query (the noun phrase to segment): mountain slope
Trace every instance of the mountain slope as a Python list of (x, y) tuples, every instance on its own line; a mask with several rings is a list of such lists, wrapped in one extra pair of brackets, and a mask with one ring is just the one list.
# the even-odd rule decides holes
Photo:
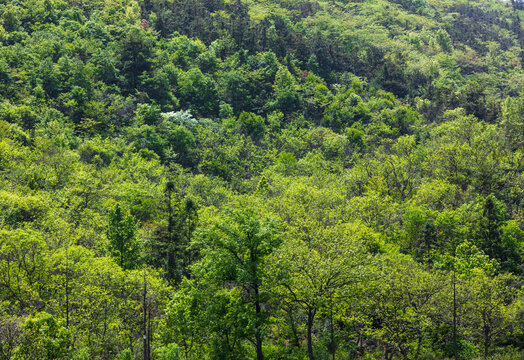
[(104, 0), (0, 1), (0, 359), (336, 359), (359, 358), (414, 359), (521, 359), (523, 350), (524, 164), (524, 95), (522, 2), (437, 0), (356, 1)]

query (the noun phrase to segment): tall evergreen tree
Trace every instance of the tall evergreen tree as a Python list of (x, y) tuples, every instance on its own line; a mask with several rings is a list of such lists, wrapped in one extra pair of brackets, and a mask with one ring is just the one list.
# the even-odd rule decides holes
[(106, 231), (106, 235), (109, 242), (109, 249), (112, 256), (122, 268), (127, 269), (135, 268), (138, 264), (139, 254), (139, 245), (136, 236), (137, 228), (138, 224), (133, 216), (124, 214), (119, 203), (109, 214), (108, 225)]

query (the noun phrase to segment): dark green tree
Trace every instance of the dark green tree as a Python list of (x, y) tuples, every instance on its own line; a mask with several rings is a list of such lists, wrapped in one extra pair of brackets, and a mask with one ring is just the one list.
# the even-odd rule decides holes
[(120, 68), (126, 79), (128, 91), (130, 91), (137, 86), (139, 76), (145, 71), (149, 71), (151, 68), (153, 56), (153, 42), (146, 33), (137, 28), (132, 28), (120, 42), (118, 52), (119, 56)]
[(193, 234), (197, 227), (198, 223), (198, 209), (196, 203), (190, 198), (186, 198), (182, 201), (180, 214), (177, 223), (178, 240), (177, 249), (177, 264), (182, 276), (190, 277), (189, 267), (194, 263), (198, 255), (197, 251), (190, 246), (193, 239)]
[(170, 180), (166, 185), (164, 190), (167, 221), (167, 226), (163, 225), (159, 226), (157, 233), (151, 244), (149, 260), (152, 265), (163, 268), (166, 280), (175, 284), (180, 284), (184, 276), (188, 277), (192, 276), (189, 270), (190, 265), (195, 262), (198, 255), (197, 251), (191, 247), (194, 232), (198, 224), (198, 209), (196, 203), (190, 198), (181, 199), (177, 192), (175, 182)]
[(252, 113), (242, 112), (238, 118), (238, 122), (240, 126), (240, 130), (247, 135), (251, 136), (252, 140), (260, 140), (264, 135), (266, 129), (265, 122), (263, 117)]
[(134, 217), (130, 215), (125, 215), (122, 210), (119, 204), (113, 210), (109, 212), (108, 225), (106, 231), (106, 235), (109, 242), (109, 250), (112, 256), (123, 269), (131, 269), (136, 267), (138, 263), (139, 253), (139, 244), (136, 235), (138, 224)]
[(215, 83), (211, 77), (204, 75), (200, 69), (195, 67), (193, 67), (186, 72), (181, 74), (178, 81), (178, 90), (180, 94), (181, 105), (187, 106), (204, 116), (210, 116), (218, 113), (219, 107), (218, 96)]
[(512, 239), (510, 235), (505, 233), (504, 231), (508, 216), (504, 204), (499, 201), (492, 193), (484, 199), (482, 206), (482, 216), (480, 220), (478, 231), (479, 243), (480, 247), (490, 258), (495, 259), (499, 262), (503, 270), (512, 271), (516, 271), (521, 258), (519, 252), (520, 245), (518, 239)]

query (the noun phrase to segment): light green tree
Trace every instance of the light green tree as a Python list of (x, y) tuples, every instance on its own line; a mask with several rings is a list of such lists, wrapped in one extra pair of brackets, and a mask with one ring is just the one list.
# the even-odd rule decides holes
[(70, 331), (59, 321), (49, 314), (42, 312), (28, 318), (23, 326), (20, 345), (15, 352), (14, 359), (19, 360), (31, 359), (40, 360), (50, 360), (69, 359), (69, 343), (71, 339)]
[[(232, 310), (245, 312), (242, 316), (247, 320), (249, 324), (245, 330), (247, 337), (254, 344), (257, 360), (264, 360), (263, 343), (268, 322), (268, 313), (264, 306), (268, 299), (268, 290), (264, 285), (266, 279), (269, 275), (266, 264), (268, 256), (272, 254), (281, 243), (276, 220), (265, 214), (248, 207), (241, 210), (230, 210), (223, 216), (212, 221), (207, 228), (202, 231), (196, 243), (202, 254), (202, 260), (194, 265), (194, 274), (196, 278), (205, 279), (215, 286), (219, 286), (219, 292), (234, 295), (232, 301), (236, 304)], [(243, 293), (240, 304), (235, 299), (240, 293), (236, 291)]]

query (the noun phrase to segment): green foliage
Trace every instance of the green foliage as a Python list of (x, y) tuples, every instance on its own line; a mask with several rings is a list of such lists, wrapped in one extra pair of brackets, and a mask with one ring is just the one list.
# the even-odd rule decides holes
[(257, 185), (256, 192), (256, 193), (260, 194), (264, 194), (268, 192), (269, 190), (269, 185), (266, 178), (263, 175)]
[(271, 106), (273, 109), (278, 110), (285, 114), (293, 113), (298, 110), (301, 104), (301, 97), (297, 90), (297, 86), (293, 77), (288, 69), (281, 67), (276, 74), (275, 77), (274, 87), (275, 99)]
[(160, 122), (161, 118), (161, 111), (160, 107), (153, 104), (137, 104), (136, 116), (137, 120), (140, 124), (152, 125), (156, 125)]
[(358, 121), (362, 123), (365, 123), (369, 121), (371, 117), (370, 112), (366, 104), (363, 102), (361, 97), (350, 90), (340, 89), (333, 101), (327, 108), (324, 113), (322, 121), (323, 124), (332, 128), (336, 131), (340, 131), (342, 128), (351, 126), (354, 123)]
[(445, 30), (441, 29), (439, 29), (436, 36), (436, 40), (439, 45), (442, 49), (443, 51), (447, 52), (451, 52), (452, 50), (452, 44), (451, 39), (449, 35)]
[(507, 98), (503, 104), (502, 117), (502, 125), (504, 129), (507, 144), (511, 149), (515, 150), (519, 147), (521, 147), (524, 140), (522, 134), (524, 131), (523, 115), (524, 111), (524, 92), (522, 92), (518, 98)]
[(373, 314), (373, 318), (382, 325), (372, 330), (372, 335), (381, 339), (386, 343), (385, 353), (399, 353), (405, 357), (418, 357), (429, 344), (423, 342), (428, 338), (423, 333), (429, 334), (433, 329), (434, 324), (432, 320), (439, 312), (438, 296), (446, 282), (441, 274), (434, 274), (424, 271), (416, 264), (407, 258), (399, 256), (392, 258), (385, 258), (380, 268), (383, 273), (374, 294), (369, 309)]
[(18, 30), (21, 23), (19, 17), (18, 13), (18, 9), (14, 6), (10, 4), (8, 4), (4, 9), (2, 14), (1, 17), (1, 22), (3, 26), (6, 31), (11, 32)]
[(240, 130), (250, 136), (255, 140), (260, 140), (260, 138), (264, 136), (265, 130), (265, 122), (262, 117), (252, 113), (242, 112), (238, 118), (238, 122), (240, 126)]
[(29, 317), (26, 321), (22, 329), (21, 342), (14, 355), (15, 359), (62, 359), (67, 359), (69, 351), (69, 344), (71, 336), (70, 332), (65, 328), (63, 323), (57, 321), (52, 315), (45, 313), (38, 313), (33, 317)]
[(431, 359), (522, 358), (524, 312), (522, 287), (524, 236), (523, 128), (524, 108), (522, 1), (404, 0), (349, 1), (101, 0), (0, 0), (0, 313), (0, 359), (308, 359), (384, 358), (389, 359)]
[(503, 204), (497, 200), (492, 193), (487, 198), (482, 201), (482, 216), (480, 219), (478, 227), (478, 242), (481, 247), (490, 257), (499, 261), (503, 269), (512, 272), (518, 272), (518, 265), (521, 260), (521, 256), (520, 252), (522, 241), (522, 236), (518, 230), (513, 235), (509, 235), (509, 229), (505, 227), (507, 214)]
[(218, 101), (215, 83), (198, 68), (197, 67), (193, 67), (186, 72), (180, 72), (178, 83), (180, 95), (180, 99), (183, 105), (187, 106), (204, 116), (207, 116), (216, 114), (218, 109)]
[(133, 360), (133, 356), (131, 351), (130, 349), (126, 349), (119, 354), (117, 358), (119, 360)]
[(124, 214), (119, 203), (109, 214), (108, 224), (106, 232), (107, 239), (109, 240), (109, 250), (111, 254), (121, 267), (127, 269), (133, 268), (137, 266), (138, 256), (139, 250), (136, 235), (137, 222), (133, 216)]
[(153, 51), (153, 44), (150, 38), (141, 30), (137, 28), (131, 28), (129, 32), (122, 39), (119, 44), (119, 62), (120, 68), (127, 80), (128, 89), (131, 90), (135, 88), (137, 84), (138, 78), (144, 71), (148, 71), (151, 67)]
[(181, 356), (179, 347), (175, 344), (171, 344), (167, 346), (162, 348), (158, 351), (159, 355), (159, 359), (164, 360), (180, 360)]
[[(276, 221), (266, 215), (258, 213), (253, 209), (248, 208), (241, 210), (233, 210), (222, 219), (214, 220), (206, 230), (202, 233), (197, 241), (201, 250), (202, 258), (194, 267), (195, 275), (201, 278), (206, 277), (210, 283), (223, 288), (223, 295), (232, 297), (231, 311), (241, 311), (231, 316), (244, 318), (247, 322), (243, 330), (245, 336), (250, 337), (253, 342), (258, 358), (262, 355), (262, 345), (268, 321), (268, 313), (264, 308), (267, 301), (268, 291), (264, 285), (269, 273), (266, 265), (267, 259), (281, 243), (281, 238), (278, 233)], [(239, 299), (235, 299), (240, 291), (246, 291), (245, 297)], [(226, 350), (220, 349), (219, 354)], [(225, 354), (218, 356), (224, 358)]]
[(186, 128), (182, 126), (179, 126), (172, 130), (168, 136), (169, 141), (172, 145), (172, 149), (178, 156), (179, 160), (182, 165), (187, 165), (191, 164), (191, 153), (195, 145), (195, 138), (193, 134)]

